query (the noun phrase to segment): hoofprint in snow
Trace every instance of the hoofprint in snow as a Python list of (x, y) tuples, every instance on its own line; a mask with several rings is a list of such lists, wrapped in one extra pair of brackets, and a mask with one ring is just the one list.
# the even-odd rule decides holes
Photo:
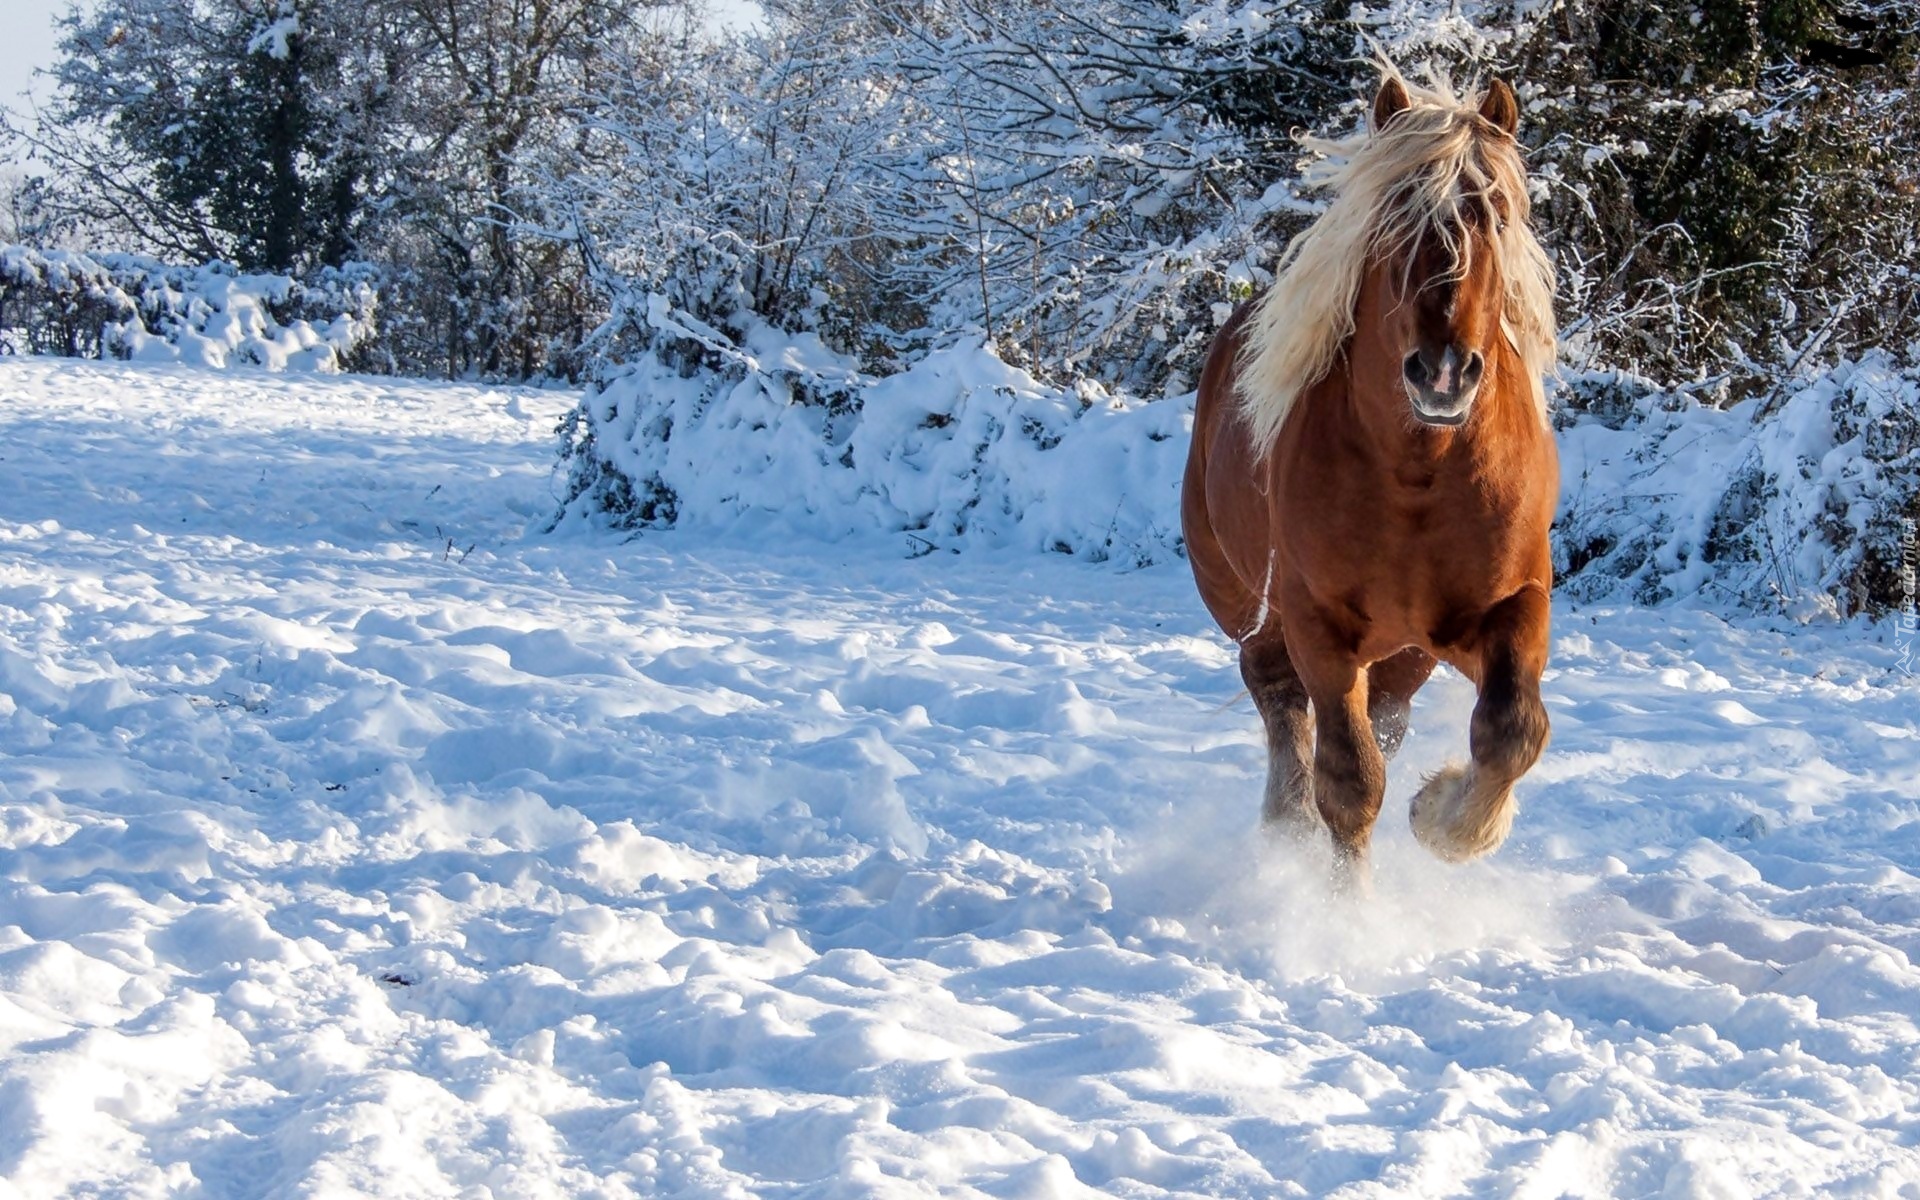
[(1263, 754), (1232, 663), (1177, 563), (1138, 571), (991, 549), (908, 559), (906, 543), (663, 534), (526, 536), (551, 506), (551, 427), (570, 397), (411, 383), (9, 360), (0, 381), (0, 1194), (520, 1196), (1920, 1195), (1920, 696), (1884, 626), (1770, 627), (1687, 611), (1557, 610), (1550, 752), (1525, 783), (1515, 838), (1491, 862), (1447, 869), (1405, 832), (1404, 799), (1422, 772), (1463, 751), (1471, 688), (1452, 677), (1428, 687), (1393, 775), (1372, 905), (1339, 903), (1255, 829)]

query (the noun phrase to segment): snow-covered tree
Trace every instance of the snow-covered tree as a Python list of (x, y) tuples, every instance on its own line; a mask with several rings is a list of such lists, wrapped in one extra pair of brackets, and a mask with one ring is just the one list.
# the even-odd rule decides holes
[(416, 276), (406, 284), (415, 308), (434, 311), (426, 326), (441, 337), (447, 371), (526, 376), (539, 372), (577, 346), (585, 332), (578, 259), (555, 248), (541, 196), (531, 187), (537, 160), (565, 154), (578, 138), (581, 99), (593, 88), (600, 59), (621, 49), (647, 8), (601, 0), (380, 0), (413, 46), (408, 74), (399, 168), (384, 178), (376, 200), (390, 216), (389, 255), (404, 262)]
[(760, 321), (815, 329), (878, 369), (902, 363), (940, 339), (971, 331), (1043, 374), (1087, 373), (1154, 390), (1191, 367), (1225, 304), (1248, 293), (1301, 207), (1285, 184), (1295, 155), (1286, 129), (1347, 95), (1336, 42), (1307, 21), (1276, 24), (1275, 9), (1252, 5), (1180, 15), (1146, 0), (1070, 5), (1053, 0), (989, 6), (962, 0), (775, 5), (766, 31), (736, 40), (655, 43), (594, 96), (586, 149), (550, 182), (605, 281), (665, 293), (707, 322), (748, 310)]
[(578, 266), (548, 238), (522, 236), (544, 222), (524, 164), (576, 136), (575, 106), (598, 56), (619, 44), (644, 10), (603, 0), (376, 0), (348, 6), (317, 0), (106, 0), (67, 16), (55, 98), (35, 123), (17, 129), (55, 186), (56, 210), (119, 243), (187, 260), (225, 259), (249, 267), (301, 272), (355, 258), (387, 268), (386, 348), (397, 368), (526, 376), (579, 343), (586, 327)]
[(1514, 52), (1532, 129), (1535, 168), (1548, 184), (1538, 213), (1558, 254), (1575, 352), (1586, 362), (1631, 368), (1670, 381), (1726, 379), (1737, 392), (1771, 388), (1782, 370), (1920, 335), (1920, 315), (1912, 301), (1920, 233), (1920, 116), (1914, 105), (1920, 7), (1909, 0), (1707, 0), (1680, 8), (1647, 0), (1568, 0), (1543, 13)]
[(1319, 123), (1346, 95), (1351, 34), (1323, 29), (1308, 6), (1257, 3), (1178, 8), (1145, 0), (908, 3), (877, 0), (886, 33), (874, 59), (911, 100), (912, 147), (897, 165), (909, 206), (895, 220), (937, 250), (900, 263), (900, 276), (928, 297), (935, 326), (971, 325), (1042, 374), (1087, 373), (1143, 392), (1185, 385), (1225, 307), (1266, 277), (1262, 267), (1301, 209), (1288, 181), (1295, 171), (1290, 126)]
[(65, 176), (53, 203), (71, 217), (162, 252), (203, 260), (217, 258), (274, 270), (298, 269), (343, 258), (352, 242), (365, 154), (347, 133), (369, 122), (336, 103), (346, 44), (354, 32), (338, 7), (306, 0), (105, 0), (65, 17), (54, 99), (37, 126), (20, 131), (41, 161)]

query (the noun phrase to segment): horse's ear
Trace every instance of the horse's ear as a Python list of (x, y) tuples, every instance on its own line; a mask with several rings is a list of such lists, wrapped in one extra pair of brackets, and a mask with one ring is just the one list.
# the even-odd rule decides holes
[(1410, 96), (1404, 84), (1397, 76), (1389, 75), (1382, 83), (1375, 96), (1372, 107), (1374, 130), (1379, 131), (1386, 127), (1390, 119), (1410, 106), (1411, 102)]
[(1519, 112), (1516, 98), (1510, 87), (1502, 80), (1495, 78), (1490, 84), (1478, 111), (1480, 116), (1510, 136), (1516, 134), (1519, 118)]

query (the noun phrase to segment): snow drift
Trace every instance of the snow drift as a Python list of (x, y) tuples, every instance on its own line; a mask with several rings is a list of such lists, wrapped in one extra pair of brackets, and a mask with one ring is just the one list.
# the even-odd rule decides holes
[[(829, 539), (859, 530), (902, 532), (915, 552), (994, 543), (1142, 564), (1180, 554), (1178, 491), (1192, 419), (1192, 393), (1152, 402), (1110, 394), (1093, 383), (1051, 388), (999, 358), (977, 338), (937, 350), (898, 375), (872, 378), (811, 335), (782, 334), (759, 323), (734, 336), (693, 319), (656, 296), (645, 306), (646, 348), (607, 370), (563, 426), (569, 481), (560, 519), (625, 526), (770, 524)], [(1563, 584), (1576, 597), (1847, 613), (1908, 603), (1900, 564), (1920, 491), (1920, 372), (1879, 353), (1724, 410), (1619, 374), (1587, 374), (1559, 380), (1554, 390), (1563, 456), (1563, 493), (1554, 546)]]

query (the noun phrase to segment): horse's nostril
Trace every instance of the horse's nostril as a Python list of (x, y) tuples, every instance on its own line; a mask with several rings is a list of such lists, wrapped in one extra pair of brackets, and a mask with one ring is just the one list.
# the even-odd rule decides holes
[(1425, 385), (1430, 377), (1430, 373), (1417, 352), (1406, 355), (1403, 365), (1404, 374), (1409, 381), (1417, 386)]
[(1478, 383), (1482, 375), (1484, 367), (1484, 359), (1480, 353), (1475, 352), (1470, 355), (1462, 372), (1462, 380), (1466, 385), (1471, 386)]

